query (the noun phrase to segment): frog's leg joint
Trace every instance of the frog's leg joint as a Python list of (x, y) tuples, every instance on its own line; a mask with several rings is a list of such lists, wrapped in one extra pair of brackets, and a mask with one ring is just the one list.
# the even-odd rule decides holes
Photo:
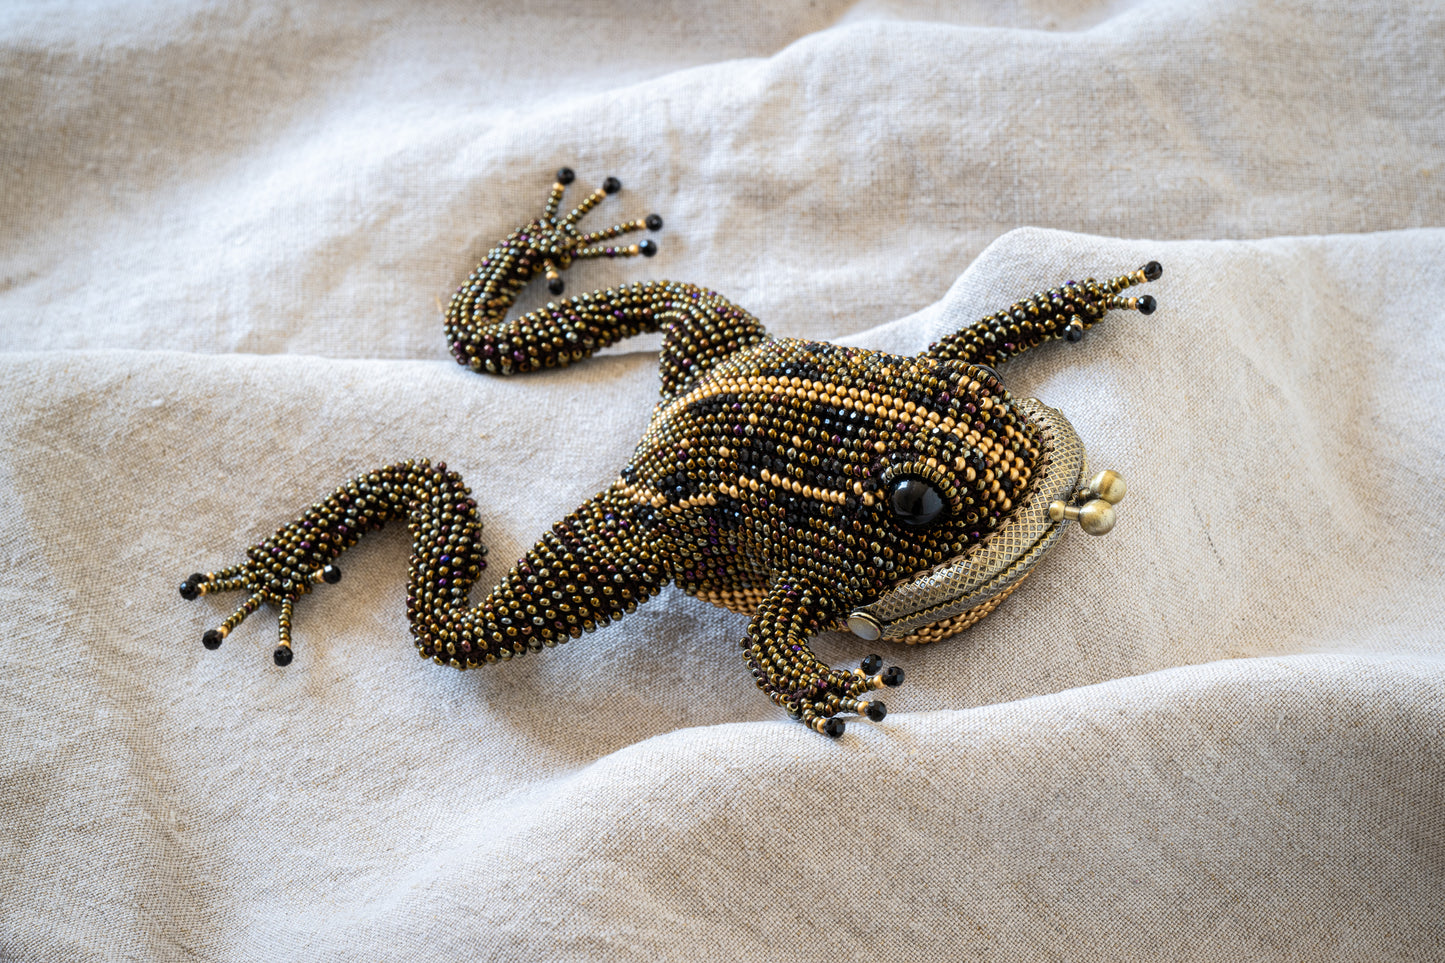
[[(565, 217), (558, 219), (557, 215), (565, 188), (575, 177), (570, 168), (562, 168), (558, 173), (539, 224), (560, 227), (574, 241), (569, 260), (607, 257), (654, 256), (659, 248), (651, 239), (628, 245), (599, 246), (599, 243), (642, 230), (658, 231), (664, 225), (661, 216), (654, 213), (644, 218), (623, 222), (594, 232), (580, 233), (576, 226), (587, 213), (607, 196), (621, 190), (621, 184), (616, 177), (609, 177)], [(544, 258), (543, 267), (550, 294), (559, 295), (566, 289), (560, 269), (556, 261)]]
[(341, 574), (331, 562), (369, 530), (405, 517), (413, 537), (406, 611), (419, 656), (462, 670), (551, 648), (624, 616), (659, 591), (668, 574), (644, 549), (643, 537), (624, 500), (610, 489), (594, 497), (553, 526), (481, 602), (468, 608), (469, 591), (487, 564), (475, 502), (457, 474), (440, 464), (408, 460), (358, 477), (248, 551), (249, 561), (221, 572), (191, 576), (181, 586), (182, 597), (193, 598), (219, 591), (245, 590), (251, 593), (237, 612), (202, 638), (207, 649), (217, 649), (225, 637), (265, 601), (279, 608), (279, 643), (273, 655), (278, 666), (292, 662), (291, 621), (296, 600), (319, 582), (335, 583)]
[(643, 537), (628, 508), (611, 489), (589, 499), (547, 531), (481, 603), (468, 610), (458, 604), (438, 606), (434, 591), (413, 581), (407, 605), (419, 655), (458, 668), (469, 668), (554, 647), (625, 616), (660, 590), (667, 573), (643, 551)]
[(924, 353), (928, 357), (987, 366), (995, 365), (1047, 341), (1062, 338), (1072, 342), (1080, 340), (1086, 330), (1103, 319), (1108, 310), (1136, 310), (1145, 315), (1152, 314), (1158, 305), (1151, 295), (1133, 297), (1120, 294), (1128, 288), (1158, 279), (1162, 274), (1162, 266), (1153, 260), (1135, 271), (1101, 282), (1093, 278), (1070, 282), (1046, 292), (1039, 292), (942, 339)]

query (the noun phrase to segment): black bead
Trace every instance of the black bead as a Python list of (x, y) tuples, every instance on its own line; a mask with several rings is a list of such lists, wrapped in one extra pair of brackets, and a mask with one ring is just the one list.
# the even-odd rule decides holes
[(872, 675), (877, 673), (882, 666), (883, 662), (882, 657), (877, 654), (870, 654), (862, 661), (861, 666), (862, 671), (867, 675)]
[(293, 652), (288, 646), (278, 646), (273, 652), (273, 660), (277, 666), (284, 667), (290, 664), (293, 658)]
[(823, 733), (828, 736), (835, 739), (842, 736), (846, 728), (846, 723), (835, 717), (827, 720), (823, 726)]
[(209, 650), (215, 650), (219, 648), (222, 643), (224, 637), (217, 629), (211, 629), (204, 633), (202, 639), (203, 646)]
[(548, 289), (551, 294), (555, 295), (559, 295), (565, 290), (565, 284), (563, 278), (556, 278), (548, 280)]
[(904, 680), (904, 672), (899, 666), (893, 666), (883, 672), (881, 678), (885, 685), (892, 687), (896, 687), (902, 684)]
[(556, 181), (564, 185), (571, 184), (575, 179), (575, 172), (569, 167), (561, 167), (556, 173)]
[(1082, 339), (1085, 330), (1079, 325), (1069, 324), (1064, 329), (1064, 336), (1070, 342), (1077, 342)]
[(663, 220), (660, 215), (654, 213), (647, 216), (645, 220), (646, 227), (653, 232), (661, 229), (663, 225)]
[(336, 584), (341, 580), (342, 574), (339, 568), (334, 565), (328, 564), (322, 570), (322, 580), (329, 584)]
[(884, 703), (876, 701), (870, 701), (865, 712), (867, 718), (874, 722), (880, 722), (887, 716), (887, 708)]
[(1147, 315), (1151, 314), (1156, 310), (1157, 304), (1156, 300), (1150, 295), (1143, 295), (1137, 299), (1136, 308), (1142, 314)]
[(645, 257), (653, 257), (657, 252), (658, 248), (655, 242), (649, 239), (639, 242), (639, 252)]
[(1142, 270), (1147, 281), (1153, 281), (1162, 276), (1162, 265), (1156, 261), (1151, 261), (1143, 266)]
[(602, 185), (603, 191), (608, 194), (614, 194), (618, 192), (622, 186), (620, 181), (615, 177), (609, 176), (604, 181)]
[(939, 492), (931, 485), (922, 479), (911, 477), (904, 477), (893, 483), (889, 490), (889, 504), (895, 517), (906, 526), (917, 528), (925, 526), (936, 520), (943, 512), (944, 502)]
[(180, 584), (179, 591), (182, 598), (188, 600), (192, 600), (198, 597), (200, 593), (198, 585), (194, 582), (189, 580)]
[(188, 582), (199, 584), (207, 581), (207, 578), (205, 574), (197, 572), (190, 575), (187, 579)]

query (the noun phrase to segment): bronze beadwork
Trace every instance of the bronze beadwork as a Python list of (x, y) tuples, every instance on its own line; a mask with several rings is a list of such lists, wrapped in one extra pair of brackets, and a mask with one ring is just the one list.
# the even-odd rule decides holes
[(420, 656), (463, 670), (561, 644), (627, 614), (670, 582), (706, 601), (753, 616), (741, 654), (757, 684), (775, 703), (816, 731), (836, 736), (845, 730), (840, 712), (881, 720), (887, 709), (869, 693), (902, 682), (903, 672), (871, 654), (857, 670), (837, 670), (814, 658), (807, 641), (819, 632), (850, 626), (861, 637), (930, 642), (966, 628), (1006, 598), (1070, 518), (1107, 532), (1124, 482), (1107, 471), (1085, 484), (1082, 448), (1061, 415), (1029, 399), (1012, 399), (991, 367), (1048, 340), (1076, 340), (1114, 308), (1154, 311), (1154, 299), (1120, 294), (1161, 274), (1157, 261), (1103, 283), (1090, 278), (1034, 294), (937, 342), (917, 358), (768, 335), (756, 319), (718, 294), (691, 284), (652, 280), (569, 297), (509, 321), (505, 317), (524, 285), (542, 274), (555, 295), (564, 291), (562, 275), (578, 258), (653, 256), (653, 241), (617, 245), (616, 238), (663, 226), (657, 214), (584, 234), (578, 222), (620, 184), (610, 177), (565, 217), (558, 213), (571, 170), (560, 170), (541, 215), (494, 246), (451, 301), (445, 328), (455, 360), (477, 372), (512, 374), (566, 365), (641, 331), (662, 331), (661, 398), (649, 427), (615, 482), (554, 525), (481, 602), (469, 605), (469, 591), (487, 565), (476, 503), (458, 474), (426, 460), (406, 460), (360, 475), (247, 551), (247, 561), (220, 571), (193, 575), (180, 586), (184, 598), (238, 589), (249, 593), (237, 611), (202, 638), (211, 650), (264, 601), (279, 609), (278, 666), (292, 661), (291, 619), (297, 598), (341, 576), (333, 562), (367, 532), (404, 517), (414, 537), (406, 611)]

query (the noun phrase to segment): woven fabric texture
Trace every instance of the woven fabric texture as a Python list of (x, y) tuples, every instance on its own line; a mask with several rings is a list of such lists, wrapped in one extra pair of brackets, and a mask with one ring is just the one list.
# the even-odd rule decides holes
[[(1231, 0), (562, 4), (62, 3), (0, 7), (0, 960), (1445, 960), (1445, 511), (1445, 13), (1438, 4)], [(1122, 471), (1131, 488), (1108, 538), (1069, 532), (1020, 589), (968, 633), (929, 646), (880, 650), (908, 673), (883, 724), (856, 723), (835, 743), (783, 718), (755, 688), (736, 647), (747, 620), (669, 590), (621, 622), (545, 655), (465, 675), (417, 660), (405, 625), (406, 528), (394, 524), (340, 560), (346, 577), (297, 606), (295, 663), (273, 666), (274, 621), (262, 610), (211, 653), (198, 637), (231, 611), (231, 596), (183, 602), (175, 588), (190, 571), (220, 568), (348, 477), (404, 457), (444, 459), (474, 488), (498, 576), (549, 524), (616, 477), (657, 398), (656, 338), (642, 337), (568, 370), (490, 380), (451, 362), (439, 309), (491, 243), (536, 214), (563, 163), (588, 187), (614, 174), (626, 185), (593, 219), (664, 215), (656, 259), (582, 263), (567, 275), (569, 293), (656, 276), (705, 284), (751, 310), (774, 331), (908, 353), (1034, 289), (1162, 261), (1155, 315), (1116, 314), (1076, 344), (1052, 344), (1001, 369), (1009, 389), (1064, 410), (1099, 467)], [(850, 666), (881, 645), (827, 635), (819, 656)]]

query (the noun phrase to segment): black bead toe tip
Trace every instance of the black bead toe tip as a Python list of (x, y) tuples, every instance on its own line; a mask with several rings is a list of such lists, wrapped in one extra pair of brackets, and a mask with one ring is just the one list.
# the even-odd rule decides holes
[(562, 279), (558, 278), (549, 281), (547, 286), (550, 293), (554, 295), (560, 295), (565, 289), (565, 283)]
[(881, 702), (874, 701), (869, 703), (865, 713), (866, 717), (873, 722), (880, 722), (887, 716), (887, 708), (885, 704)]
[(659, 231), (663, 226), (663, 220), (660, 215), (654, 213), (647, 216), (645, 220), (645, 225), (649, 231)]
[(862, 671), (867, 675), (872, 675), (878, 672), (883, 663), (881, 656), (876, 654), (870, 654), (862, 661), (861, 666)]
[(218, 630), (212, 629), (203, 634), (202, 643), (205, 648), (213, 651), (219, 648), (223, 641), (224, 637)]
[(822, 730), (825, 735), (835, 739), (841, 737), (845, 731), (846, 725), (842, 720), (835, 718), (830, 718), (824, 724)]
[(1084, 329), (1077, 325), (1070, 324), (1064, 328), (1064, 337), (1070, 342), (1078, 342), (1084, 335)]
[(322, 580), (329, 584), (336, 584), (341, 580), (342, 574), (339, 568), (333, 565), (328, 564), (322, 570)]
[(657, 253), (658, 249), (656, 243), (650, 240), (645, 240), (639, 243), (639, 252), (645, 257), (652, 257)]
[(571, 184), (575, 179), (575, 172), (569, 167), (561, 167), (555, 174), (557, 182), (566, 185)]
[(602, 185), (603, 191), (608, 194), (615, 194), (621, 189), (622, 185), (620, 181), (615, 177), (608, 176), (604, 181)]
[(182, 598), (188, 600), (192, 600), (196, 598), (201, 594), (198, 585), (194, 582), (189, 580), (180, 584), (179, 591)]
[(882, 673), (881, 679), (886, 686), (895, 687), (901, 685), (904, 680), (904, 671), (899, 667), (895, 666), (889, 668)]
[(293, 652), (289, 647), (283, 646), (278, 646), (273, 653), (273, 659), (276, 665), (280, 667), (284, 667), (290, 664), (293, 659)]
[(1163, 270), (1162, 265), (1156, 261), (1149, 261), (1142, 269), (1146, 280), (1152, 282), (1162, 276)]
[(1155, 299), (1149, 295), (1145, 295), (1138, 298), (1136, 306), (1138, 311), (1142, 314), (1147, 315), (1151, 314), (1156, 310), (1157, 304)]

